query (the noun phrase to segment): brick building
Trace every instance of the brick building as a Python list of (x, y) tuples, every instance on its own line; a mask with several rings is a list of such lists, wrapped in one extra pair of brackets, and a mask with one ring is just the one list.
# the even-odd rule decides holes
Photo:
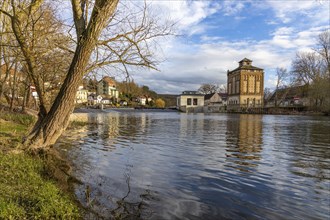
[(263, 100), (264, 78), (264, 73), (263, 69), (253, 66), (252, 65), (252, 60), (245, 58), (239, 62), (239, 67), (231, 71), (228, 70), (227, 75), (228, 100), (227, 102), (228, 106), (228, 110), (238, 110), (246, 108), (257, 107), (263, 107)]

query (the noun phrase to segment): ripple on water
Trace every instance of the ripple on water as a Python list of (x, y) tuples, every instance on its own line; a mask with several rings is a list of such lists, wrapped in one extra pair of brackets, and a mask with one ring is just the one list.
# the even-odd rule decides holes
[(76, 187), (76, 193), (80, 201), (84, 201), (84, 190), (87, 185), (91, 186), (93, 200), (95, 198), (94, 211), (99, 212), (101, 216), (108, 217), (118, 214), (132, 217), (138, 214), (143, 218), (154, 219), (323, 219), (329, 218), (330, 194), (330, 139), (329, 135), (330, 125), (328, 118), (292, 116), (203, 114), (153, 113), (125, 113), (93, 114), (83, 115), (91, 123), (78, 131), (69, 131), (57, 143), (73, 161), (75, 175), (85, 183)]

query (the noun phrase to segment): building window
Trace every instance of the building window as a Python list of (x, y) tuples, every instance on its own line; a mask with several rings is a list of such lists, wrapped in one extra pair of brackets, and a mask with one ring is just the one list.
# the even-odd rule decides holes
[(256, 84), (256, 93), (260, 93), (260, 81), (257, 81)]
[(187, 98), (187, 105), (191, 105), (191, 98)]
[(249, 86), (247, 87), (249, 87), (248, 90), (249, 93), (255, 93), (255, 77), (253, 76), (249, 76), (248, 83)]
[(196, 99), (195, 97), (193, 100), (193, 105), (197, 105), (198, 101), (197, 97)]

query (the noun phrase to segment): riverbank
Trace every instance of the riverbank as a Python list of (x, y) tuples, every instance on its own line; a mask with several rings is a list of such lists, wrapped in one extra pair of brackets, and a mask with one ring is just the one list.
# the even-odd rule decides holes
[[(271, 108), (266, 110), (262, 109), (254, 110), (253, 109), (241, 111), (231, 111), (229, 110), (225, 112), (221, 111), (217, 112), (201, 112), (199, 113), (212, 114), (216, 113), (231, 114), (252, 114), (273, 115), (291, 115), (312, 116), (329, 116), (329, 113), (313, 111), (298, 111), (290, 110), (283, 108)], [(97, 113), (118, 112), (128, 113), (133, 112), (165, 112), (163, 113), (172, 112), (182, 112), (176, 109), (172, 109), (146, 108), (138, 108), (122, 107), (120, 108), (106, 108), (102, 109), (96, 108), (76, 108), (73, 113)], [(195, 112), (191, 112), (192, 114)]]
[(118, 108), (112, 107), (114, 108), (102, 108), (104, 109), (96, 108), (76, 108), (74, 111), (74, 113), (93, 113), (110, 112), (114, 112), (112, 111), (119, 112), (177, 112), (179, 111), (175, 109), (159, 108), (140, 108), (126, 107), (122, 107)]
[(63, 191), (68, 187), (64, 185), (60, 186), (60, 182), (54, 178), (54, 174), (58, 173), (56, 161), (53, 154), (45, 155), (32, 156), (20, 150), (21, 146), (21, 139), (28, 130), (29, 126), (33, 124), (35, 119), (30, 115), (0, 111), (0, 125), (1, 129), (0, 136), (0, 219), (80, 219), (79, 209), (69, 192)]

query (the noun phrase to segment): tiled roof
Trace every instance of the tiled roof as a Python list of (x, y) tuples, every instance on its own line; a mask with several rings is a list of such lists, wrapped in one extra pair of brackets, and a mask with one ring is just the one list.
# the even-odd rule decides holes
[(239, 61), (239, 63), (244, 62), (251, 62), (253, 61), (247, 58), (242, 59), (244, 60)]
[(241, 66), (231, 71), (228, 72), (231, 73), (236, 71), (239, 70), (263, 70), (263, 69), (250, 65), (244, 65), (242, 66)]
[(212, 98), (215, 93), (210, 93), (212, 94), (206, 94), (204, 97), (205, 100), (208, 100)]
[(101, 81), (103, 81), (109, 84), (110, 85), (115, 85), (116, 83), (114, 79), (114, 78), (108, 76), (104, 76), (106, 77), (103, 77)]
[[(301, 97), (299, 98), (307, 97), (308, 87), (309, 86), (305, 85), (303, 86), (298, 86), (294, 87), (282, 88), (277, 90), (277, 98), (280, 99), (284, 96), (285, 96), (285, 99), (292, 99), (296, 97)], [(275, 100), (276, 92), (275, 90), (269, 100), (269, 101), (273, 101)]]
[[(221, 98), (223, 100), (227, 100), (227, 98), (228, 94), (226, 93), (218, 93), (218, 94)], [(207, 100), (211, 99), (214, 95), (216, 93), (212, 93), (210, 94), (206, 94), (204, 97), (205, 100)]]
[(243, 60), (239, 61), (239, 67), (238, 67), (235, 69), (231, 71), (228, 71), (229, 74), (234, 72), (238, 70), (263, 70), (263, 69), (250, 65), (252, 64), (252, 60), (245, 58)]

